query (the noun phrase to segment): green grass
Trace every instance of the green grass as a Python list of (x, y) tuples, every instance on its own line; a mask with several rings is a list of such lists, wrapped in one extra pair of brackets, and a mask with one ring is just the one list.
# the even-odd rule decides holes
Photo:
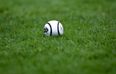
[[(116, 74), (116, 0), (0, 0), (0, 74)], [(47, 21), (54, 19), (58, 20), (63, 24), (64, 28), (64, 35), (60, 37), (47, 37), (43, 35), (43, 30), (44, 24), (48, 22)]]

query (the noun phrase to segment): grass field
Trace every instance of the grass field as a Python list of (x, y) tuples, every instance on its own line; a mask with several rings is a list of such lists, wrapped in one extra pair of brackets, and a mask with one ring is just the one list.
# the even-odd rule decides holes
[[(116, 74), (116, 0), (0, 0), (0, 74)], [(54, 19), (58, 20), (63, 24), (64, 28), (64, 35), (60, 37), (47, 37), (43, 35), (43, 30), (44, 24), (48, 22), (47, 21)]]

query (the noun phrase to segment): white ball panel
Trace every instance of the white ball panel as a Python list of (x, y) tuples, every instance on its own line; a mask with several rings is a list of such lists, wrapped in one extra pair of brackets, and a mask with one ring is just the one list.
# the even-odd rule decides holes
[(64, 30), (62, 25), (63, 24), (59, 23), (59, 29), (60, 35), (63, 35)]

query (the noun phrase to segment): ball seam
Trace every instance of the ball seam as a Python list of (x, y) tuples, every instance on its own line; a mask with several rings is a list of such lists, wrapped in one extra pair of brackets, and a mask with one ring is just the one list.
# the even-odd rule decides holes
[(52, 28), (50, 23), (47, 24), (50, 26), (50, 36), (52, 36)]
[(58, 35), (60, 35), (59, 28), (59, 23), (58, 21), (57, 28)]

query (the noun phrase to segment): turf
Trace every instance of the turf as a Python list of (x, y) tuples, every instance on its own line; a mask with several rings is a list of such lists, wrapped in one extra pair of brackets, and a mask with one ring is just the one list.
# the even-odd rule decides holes
[[(0, 0), (0, 74), (116, 74), (116, 0)], [(54, 19), (58, 20), (63, 24), (64, 28), (64, 34), (63, 36), (55, 37), (47, 37), (43, 35), (43, 30), (44, 24), (48, 22), (47, 21), (51, 20)]]

